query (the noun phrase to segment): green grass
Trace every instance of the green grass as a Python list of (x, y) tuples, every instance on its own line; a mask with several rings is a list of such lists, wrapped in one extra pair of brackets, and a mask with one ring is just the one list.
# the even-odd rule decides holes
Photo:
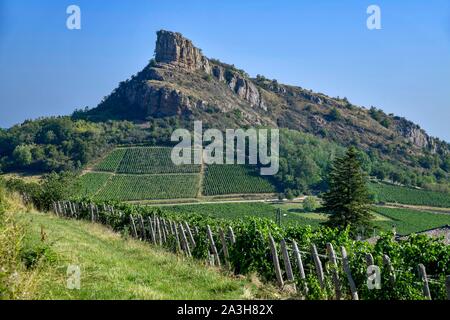
[(118, 173), (133, 174), (151, 174), (174, 173), (196, 173), (200, 172), (200, 165), (176, 165), (172, 162), (171, 155), (172, 148), (160, 147), (140, 147), (138, 148), (128, 148), (117, 170)]
[(170, 175), (114, 175), (95, 197), (99, 200), (107, 200), (130, 201), (141, 200), (164, 199), (191, 198), (195, 198), (197, 195), (199, 180), (199, 175), (193, 174), (174, 174)]
[[(151, 300), (158, 299), (197, 299), (201, 300), (218, 299), (238, 299), (251, 298), (256, 288), (246, 280), (239, 280), (228, 277), (211, 268), (206, 267), (195, 261), (166, 252), (159, 248), (133, 240), (125, 240), (105, 227), (86, 222), (61, 219), (49, 215), (28, 213), (18, 215), (19, 220), (28, 224), (27, 245), (41, 245), (41, 228), (43, 228), (50, 246), (51, 256), (55, 257), (54, 261), (46, 263), (43, 273), (38, 282), (38, 299), (79, 300), (104, 299), (108, 300), (145, 299)], [(81, 290), (67, 290), (66, 285), (66, 270), (69, 265), (78, 265), (81, 270)]]
[(106, 156), (106, 158), (97, 165), (96, 165), (94, 169), (98, 171), (115, 172), (119, 166), (127, 150), (128, 149), (119, 148), (114, 150), (111, 153)]
[(371, 183), (369, 186), (371, 191), (377, 195), (379, 201), (393, 203), (398, 203), (412, 205), (417, 205), (441, 207), (450, 207), (450, 194), (431, 191), (421, 190), (410, 188), (391, 185), (383, 183)]
[(236, 165), (207, 165), (206, 172), (204, 179), (203, 190), (203, 194), (209, 196), (231, 194), (272, 193), (276, 192), (275, 186), (266, 178), (260, 176), (258, 168), (254, 166)]
[(374, 211), (391, 219), (391, 221), (379, 222), (375, 222), (376, 225), (385, 230), (391, 230), (394, 225), (398, 233), (402, 235), (418, 232), (446, 225), (450, 225), (450, 215), (446, 214), (436, 214), (423, 211), (418, 211), (407, 209), (403, 209), (383, 208), (377, 207)]
[(84, 197), (89, 197), (94, 195), (106, 182), (111, 176), (111, 174), (107, 173), (87, 173), (79, 178), (80, 186), (80, 190), (78, 191), (78, 195)]

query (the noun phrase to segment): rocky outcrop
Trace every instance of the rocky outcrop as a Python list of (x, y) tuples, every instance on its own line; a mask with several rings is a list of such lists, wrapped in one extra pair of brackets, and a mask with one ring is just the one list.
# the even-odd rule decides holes
[(202, 55), (201, 50), (195, 47), (191, 41), (185, 38), (179, 33), (162, 30), (157, 32), (157, 40), (155, 52), (155, 58), (156, 62), (170, 64), (190, 71), (203, 70), (209, 74), (211, 70), (208, 59)]
[(245, 100), (249, 103), (251, 107), (257, 107), (267, 111), (267, 107), (261, 95), (259, 90), (255, 84), (249, 79), (243, 76), (239, 72), (229, 69), (222, 66), (214, 65), (212, 67), (212, 74), (218, 81), (225, 82), (230, 89), (241, 98)]
[(202, 55), (201, 50), (195, 47), (191, 41), (185, 38), (179, 33), (162, 30), (157, 32), (157, 40), (155, 54), (155, 61), (160, 64), (165, 64), (182, 69), (190, 71), (202, 70), (206, 73), (213, 76), (218, 80), (226, 83), (230, 90), (249, 103), (251, 107), (258, 107), (267, 110), (266, 106), (257, 87), (253, 84), (251, 80), (243, 76), (236, 71), (210, 62), (207, 58)]
[(397, 126), (399, 133), (415, 146), (421, 148), (427, 148), (433, 150), (435, 145), (434, 139), (427, 135), (424, 130), (417, 125), (409, 121), (404, 120), (400, 120)]

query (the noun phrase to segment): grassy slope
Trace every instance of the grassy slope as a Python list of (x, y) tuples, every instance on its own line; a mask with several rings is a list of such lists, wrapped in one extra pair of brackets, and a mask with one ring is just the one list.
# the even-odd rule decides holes
[[(105, 227), (80, 221), (65, 220), (49, 215), (27, 213), (18, 215), (20, 219), (29, 225), (30, 233), (28, 243), (40, 243), (42, 225), (51, 246), (51, 251), (57, 258), (51, 265), (40, 285), (40, 299), (232, 299), (251, 298), (252, 287), (248, 282), (231, 278), (221, 274), (217, 271), (191, 260), (182, 258), (146, 244), (131, 240), (125, 240)], [(69, 264), (79, 265), (82, 271), (80, 292), (66, 289), (66, 271)]]

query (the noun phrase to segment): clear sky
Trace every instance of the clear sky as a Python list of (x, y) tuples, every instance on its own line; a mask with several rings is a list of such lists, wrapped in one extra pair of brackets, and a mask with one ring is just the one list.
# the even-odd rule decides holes
[[(378, 107), (416, 122), (434, 136), (450, 141), (450, 0), (370, 0), (297, 0), (293, 1), (245, 0), (191, 0), (168, 1), (138, 0), (0, 0), (0, 128), (41, 116), (69, 114), (76, 108), (87, 106), (94, 107), (122, 81), (143, 68), (153, 55), (157, 30), (164, 29), (181, 32), (203, 50), (205, 54), (244, 69), (251, 75), (262, 74), (283, 83), (297, 85), (333, 96), (347, 97), (353, 104)], [(367, 8), (372, 3), (381, 7), (382, 30), (368, 30), (366, 26)], [(67, 30), (66, 25), (66, 8), (73, 3), (81, 8), (81, 30)]]

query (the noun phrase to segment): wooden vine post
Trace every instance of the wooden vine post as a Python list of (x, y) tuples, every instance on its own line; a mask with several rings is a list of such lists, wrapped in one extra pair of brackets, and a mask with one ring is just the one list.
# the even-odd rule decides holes
[(161, 247), (162, 243), (162, 237), (161, 226), (160, 222), (159, 217), (155, 217), (155, 221), (156, 229), (155, 227), (157, 234), (157, 240), (158, 240), (157, 242)]
[(223, 251), (226, 265), (229, 270), (231, 267), (229, 259), (229, 253), (227, 244), (224, 232), (221, 227), (220, 229), (219, 227), (219, 235)]
[(346, 273), (347, 278), (351, 292), (352, 299), (355, 300), (359, 300), (356, 285), (351, 274), (351, 270), (349, 264), (347, 252), (345, 248), (346, 247), (341, 247), (342, 260), (344, 272)]
[(147, 241), (146, 230), (145, 231), (144, 221), (142, 215), (139, 215), (139, 220), (141, 232), (141, 238), (143, 241)]
[(173, 229), (175, 237), (176, 242), (176, 246), (175, 251), (177, 252), (181, 252), (180, 236), (178, 232), (178, 229), (175, 222), (173, 224)]
[(167, 232), (165, 219), (160, 219), (160, 222), (161, 226), (160, 226), (162, 230), (162, 242), (163, 244), (167, 242)]
[(300, 252), (297, 244), (295, 240), (293, 240), (292, 243), (293, 250), (294, 256), (296, 260), (298, 269), (299, 269), (300, 279), (302, 280), (303, 284), (303, 292), (306, 296), (309, 290), (306, 281), (306, 277)]
[(91, 222), (95, 222), (95, 217), (94, 213), (93, 204), (91, 204), (93, 203), (89, 204), (89, 209), (91, 217)]
[(325, 289), (325, 282), (322, 264), (318, 255), (317, 249), (315, 244), (311, 244), (311, 248), (312, 258), (314, 262), (316, 271), (319, 281), (320, 285), (322, 289)]
[(328, 255), (329, 255), (329, 261), (331, 266), (332, 278), (335, 289), (335, 294), (336, 300), (341, 300), (342, 296), (341, 290), (340, 281), (338, 273), (338, 267), (336, 255), (332, 244), (327, 242), (326, 246)]
[(270, 234), (269, 237), (269, 241), (271, 252), (272, 257), (274, 265), (277, 282), (280, 288), (283, 288), (284, 284), (284, 282), (282, 276), (278, 255), (275, 242), (272, 236)]
[(426, 299), (431, 300), (431, 295), (429, 287), (428, 280), (425, 267), (423, 264), (419, 264), (418, 266), (419, 274), (423, 283), (423, 294)]
[(286, 241), (283, 239), (280, 244), (282, 253), (283, 260), (285, 268), (288, 281), (292, 283), (294, 291), (296, 292), (296, 289), (294, 281), (295, 281), (291, 263), (287, 247)]
[(212, 232), (211, 233), (211, 229), (209, 225), (207, 225), (207, 234), (210, 244), (211, 249), (214, 256), (215, 261), (219, 267), (221, 265), (219, 256), (216, 245), (215, 244)]
[(394, 268), (393, 267), (389, 256), (385, 254), (383, 256), (383, 263), (384, 265), (387, 269), (389, 273), (390, 284), (393, 285), (394, 285), (396, 281), (396, 277)]
[(188, 223), (186, 221), (185, 223), (185, 228), (187, 232), (188, 236), (188, 239), (193, 249), (196, 245), (196, 243), (190, 227)]
[(228, 234), (230, 241), (231, 245), (234, 245), (236, 241), (235, 235), (233, 230), (231, 226), (229, 226), (228, 229)]
[(150, 239), (153, 244), (156, 244), (156, 240), (155, 231), (153, 225), (153, 223), (151, 217), (148, 217), (149, 230), (150, 234)]
[(179, 224), (179, 229), (183, 246), (183, 248), (187, 256), (191, 257), (191, 253), (188, 242), (186, 236), (184, 228), (182, 223)]
[(130, 219), (133, 235), (136, 239), (138, 236), (135, 223), (133, 216), (133, 215), (130, 214)]

